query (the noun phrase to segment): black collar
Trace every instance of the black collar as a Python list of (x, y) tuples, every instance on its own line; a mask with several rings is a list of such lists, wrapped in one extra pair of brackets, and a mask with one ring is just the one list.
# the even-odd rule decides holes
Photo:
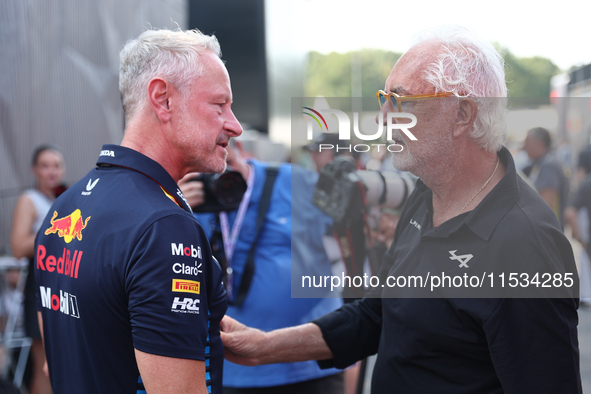
[[(516, 171), (514, 161), (509, 151), (504, 146), (497, 154), (501, 163), (506, 167), (506, 173), (496, 186), (485, 197), (474, 210), (466, 212), (443, 223), (436, 231), (437, 237), (446, 237), (456, 232), (465, 224), (472, 232), (485, 241), (489, 240), (497, 225), (507, 213), (515, 204), (519, 198), (520, 188), (524, 186)], [(432, 214), (432, 191), (421, 180), (417, 180), (417, 188), (426, 202), (431, 216)]]

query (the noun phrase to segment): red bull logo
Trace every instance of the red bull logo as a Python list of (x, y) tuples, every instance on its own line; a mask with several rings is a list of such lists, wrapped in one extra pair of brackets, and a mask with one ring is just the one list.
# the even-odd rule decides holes
[(82, 230), (86, 227), (88, 222), (91, 217), (87, 217), (85, 221), (83, 221), (80, 209), (77, 209), (69, 215), (61, 218), (56, 219), (59, 213), (55, 210), (50, 221), (52, 226), (43, 233), (46, 235), (57, 233), (59, 237), (63, 237), (66, 243), (70, 243), (76, 237), (80, 242), (82, 239)]
[(81, 258), (83, 251), (74, 250), (73, 252), (65, 248), (63, 249), (63, 253), (61, 257), (46, 254), (48, 253), (44, 245), (38, 245), (36, 256), (36, 268), (42, 271), (55, 272), (74, 278), (78, 278), (78, 274)]

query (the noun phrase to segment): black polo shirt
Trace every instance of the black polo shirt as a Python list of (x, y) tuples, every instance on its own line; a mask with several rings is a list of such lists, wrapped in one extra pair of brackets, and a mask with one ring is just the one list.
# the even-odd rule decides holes
[[(345, 367), (371, 354), (378, 353), (372, 381), (372, 393), (581, 393), (577, 331), (577, 314), (578, 300), (573, 298), (548, 298), (559, 293), (533, 286), (530, 293), (513, 294), (511, 288), (504, 298), (404, 298), (404, 289), (386, 287), (373, 289), (368, 297), (314, 321), (320, 328), (335, 359), (320, 362), (321, 366)], [(492, 272), (534, 270), (556, 273), (576, 273), (572, 251), (552, 211), (539, 196), (517, 176), (511, 155), (504, 147), (498, 155), (508, 172), (476, 208), (434, 228), (432, 224), (432, 192), (419, 181), (400, 218), (393, 244), (384, 257), (380, 274), (381, 284), (389, 276), (424, 275), (428, 272), (458, 276), (471, 272)], [(438, 297), (433, 293), (406, 291), (412, 296)], [(472, 255), (469, 260), (455, 260), (454, 256)], [(530, 295), (535, 298), (516, 298)]]
[(44, 339), (50, 375), (54, 393), (140, 393), (142, 387), (134, 350), (162, 356), (205, 361), (207, 384), (212, 393), (222, 393), (223, 346), (219, 334), (219, 323), (227, 308), (226, 294), (222, 283), (221, 268), (213, 258), (207, 239), (191, 212), (175, 182), (160, 164), (134, 150), (114, 145), (104, 145), (95, 168), (58, 198), (52, 207), (37, 237), (36, 250), (36, 271), (38, 308), (43, 314)]

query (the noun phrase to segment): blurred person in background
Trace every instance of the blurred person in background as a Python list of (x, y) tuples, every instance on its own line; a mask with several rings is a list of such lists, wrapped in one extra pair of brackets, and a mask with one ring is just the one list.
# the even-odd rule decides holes
[[(343, 155), (349, 155), (353, 157), (357, 168), (361, 170), (362, 166), (359, 160), (360, 156), (358, 152), (350, 152), (345, 149), (337, 149), (341, 148), (338, 134), (332, 133), (321, 133), (311, 142), (303, 147), (305, 151), (309, 152), (317, 172), (321, 172), (324, 167), (338, 156)], [(341, 258), (342, 254), (337, 241), (333, 234), (332, 225), (323, 236), (323, 242), (329, 258), (333, 263), (332, 274), (339, 276), (346, 271), (345, 265)], [(357, 386), (360, 364), (357, 363), (344, 371), (345, 383), (345, 394), (355, 394)], [(355, 298), (344, 298), (344, 302), (352, 302)], [(381, 232), (378, 228), (377, 232)], [(331, 146), (335, 148), (329, 148)]]
[[(331, 220), (312, 204), (312, 195), (318, 174), (300, 167), (284, 164), (276, 166), (251, 158), (246, 159), (240, 140), (232, 140), (228, 149), (227, 163), (228, 169), (238, 172), (246, 182), (247, 186), (238, 208), (219, 212), (198, 213), (194, 214), (210, 240), (214, 254), (228, 273), (226, 283), (230, 305), (226, 314), (255, 327), (267, 331), (304, 323), (336, 309), (343, 304), (339, 298), (291, 298), (292, 263), (297, 266), (304, 260), (315, 265), (320, 274), (330, 274), (330, 263), (320, 240)], [(254, 369), (225, 361), (224, 367), (224, 394), (343, 394), (343, 379), (341, 371), (334, 369), (321, 370), (314, 361), (259, 366)], [(192, 181), (197, 174), (190, 174), (178, 183), (193, 208), (204, 203), (203, 182)], [(265, 200), (269, 203), (265, 209)]]
[(591, 147), (587, 147), (579, 153), (576, 176), (578, 181), (578, 187), (564, 212), (564, 216), (572, 231), (572, 237), (582, 245), (583, 249), (580, 256), (580, 260), (581, 302), (588, 306), (591, 302), (591, 289), (590, 282), (591, 278), (590, 261), (589, 257), (591, 250), (590, 238), (591, 230), (590, 226), (591, 222)]
[[(370, 260), (375, 261), (377, 266), (383, 255), (393, 240), (399, 213), (388, 209), (381, 209), (375, 206), (369, 208), (367, 217), (368, 231), (373, 242), (368, 243), (367, 257), (364, 265), (370, 273)], [(358, 151), (349, 152), (340, 142), (338, 133), (321, 133), (311, 142), (302, 148), (310, 154), (317, 172), (321, 172), (325, 166), (339, 156), (352, 156), (358, 169), (365, 169), (361, 162), (361, 155)], [(348, 275), (346, 266), (342, 259), (342, 253), (332, 225), (323, 237), (324, 248), (333, 264), (332, 274), (340, 277), (344, 273)], [(356, 394), (359, 381), (359, 374), (361, 369), (361, 361), (344, 370), (345, 384), (345, 394)], [(375, 156), (376, 160), (370, 160), (367, 164), (374, 167), (366, 169), (379, 171), (394, 170), (390, 159), (389, 164), (382, 165), (384, 156), (391, 159), (391, 155), (386, 155), (386, 149), (372, 151), (372, 157)], [(359, 298), (351, 297), (343, 297), (345, 303), (352, 302)]]
[(317, 172), (319, 172), (338, 155), (342, 154), (342, 151), (338, 151), (335, 149), (320, 149), (320, 144), (325, 144), (334, 146), (338, 146), (339, 142), (338, 134), (330, 133), (323, 133), (302, 148), (309, 153), (315, 166)]
[(24, 296), (18, 288), (18, 284), (20, 277), (21, 268), (15, 265), (14, 267), (8, 267), (3, 273), (3, 277), (4, 283), (0, 284), (0, 322), (1, 331), (5, 333), (6, 328), (10, 314), (14, 309), (18, 307), (18, 313), (15, 324), (14, 331), (12, 335), (14, 337), (21, 337), (26, 335), (24, 320), (24, 310), (23, 306)]
[(18, 199), (14, 209), (11, 236), (11, 249), (14, 257), (19, 258), (25, 257), (29, 259), (29, 266), (25, 289), (25, 312), (26, 334), (33, 339), (31, 350), (32, 368), (32, 375), (29, 390), (31, 394), (40, 394), (51, 393), (50, 381), (43, 371), (45, 360), (45, 355), (38, 322), (35, 292), (36, 288), (33, 261), (35, 237), (44, 219), (57, 196), (65, 190), (62, 180), (65, 173), (64, 155), (56, 145), (41, 145), (35, 149), (32, 159), (32, 171), (36, 180), (36, 187), (26, 190)]
[(340, 143), (338, 134), (332, 133), (321, 133), (311, 142), (302, 148), (309, 153), (311, 158), (314, 163), (316, 171), (319, 172), (324, 168), (324, 166), (332, 161), (338, 156), (342, 155), (351, 157), (354, 159), (357, 169), (364, 169), (364, 166), (361, 162), (361, 154), (355, 150), (351, 151), (347, 147)]
[(569, 182), (566, 176), (562, 165), (557, 159), (552, 149), (552, 141), (550, 133), (547, 129), (541, 127), (537, 127), (528, 131), (523, 148), (532, 162), (524, 171), (534, 185), (539, 194), (553, 210), (562, 226), (564, 226), (563, 212), (568, 202), (569, 188)]
[[(7, 378), (13, 376), (13, 374), (4, 375), (10, 368), (10, 372), (16, 371), (19, 357), (23, 349), (19, 348), (6, 348), (7, 340), (18, 339), (26, 336), (25, 332), (23, 298), (22, 289), (18, 289), (21, 267), (16, 264), (13, 266), (4, 267), (5, 271), (0, 274), (1, 281), (0, 286), (0, 331), (3, 341), (0, 342), (0, 370), (4, 374), (0, 375)], [(11, 382), (0, 378), (0, 393), (5, 393), (19, 392)], [(14, 326), (8, 327), (11, 315), (15, 313), (17, 314)], [(12, 388), (15, 391), (9, 391), (8, 388)], [(8, 330), (12, 330), (9, 335)], [(6, 365), (7, 361), (11, 364)]]

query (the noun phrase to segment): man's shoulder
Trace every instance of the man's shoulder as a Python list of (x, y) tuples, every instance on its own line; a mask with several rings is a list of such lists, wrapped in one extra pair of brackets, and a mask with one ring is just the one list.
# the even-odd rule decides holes
[(563, 260), (568, 258), (570, 245), (564, 234), (555, 214), (538, 193), (519, 178), (519, 195), (515, 204), (511, 207), (500, 221), (495, 231), (495, 239), (506, 245), (505, 252), (512, 253), (517, 249), (528, 250), (531, 258), (538, 258), (546, 260)]
[(113, 168), (105, 170), (94, 169), (69, 188), (56, 202), (54, 207), (64, 209), (79, 209), (93, 216), (93, 221), (97, 221), (102, 218), (113, 223), (127, 223), (128, 227), (146, 226), (162, 218), (172, 216), (194, 220), (193, 216), (178, 205), (174, 197), (150, 178), (138, 172), (123, 168)]

